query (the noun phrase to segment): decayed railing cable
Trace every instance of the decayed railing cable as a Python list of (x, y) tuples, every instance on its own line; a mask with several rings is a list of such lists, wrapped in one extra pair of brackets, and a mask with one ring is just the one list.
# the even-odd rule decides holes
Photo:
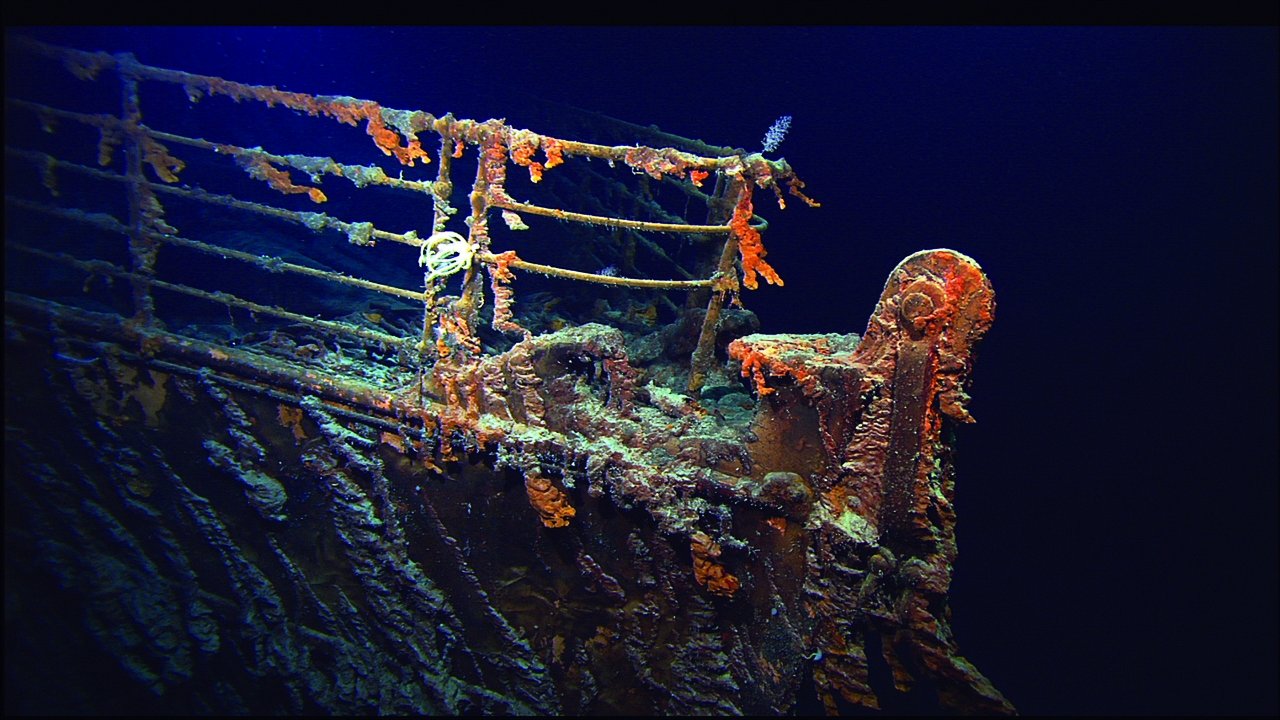
[[(474, 129), (489, 124), (443, 118), (438, 121), (426, 112), (383, 109), (372, 101), (341, 97), (315, 96), (281, 91), (272, 87), (256, 86), (138, 64), (132, 71), (151, 79), (167, 81), (229, 95), (235, 99), (254, 98), (270, 105), (278, 102), (294, 110), (311, 114), (326, 114), (345, 121), (350, 107), (377, 107), (380, 112), (399, 118), (425, 118), (430, 120), (402, 121), (397, 127), (407, 123), (416, 129), (425, 130), (445, 122), (449, 132), (456, 128)], [(506, 132), (508, 145), (512, 138), (529, 137), (555, 144), (560, 154), (581, 155), (614, 162), (620, 161), (660, 179), (671, 172), (683, 176), (685, 170), (732, 168), (740, 170), (745, 166), (741, 157), (700, 157), (689, 153), (632, 146), (608, 146), (547, 137), (498, 125)], [(659, 232), (703, 234), (724, 234), (730, 232), (729, 226), (688, 225), (677, 223), (657, 223), (581, 213), (517, 202), (512, 200), (492, 198), (489, 206), (576, 222)], [(314, 167), (324, 168), (327, 158), (306, 158), (315, 163), (310, 167), (291, 162), (290, 156), (282, 156), (149, 130), (154, 136), (217, 151), (230, 148), (239, 153), (257, 153), (270, 160), (308, 171)], [(100, 55), (71, 50), (64, 51), (95, 67), (104, 62)], [(454, 139), (477, 145), (482, 142), (478, 134), (464, 132)], [(420, 191), (429, 191), (424, 182), (405, 186)], [(45, 46), (44, 50), (52, 56), (62, 49)], [(767, 167), (778, 164), (759, 159)]]
[[(688, 280), (663, 280), (619, 277), (569, 270), (515, 259), (509, 262), (510, 267), (548, 276), (614, 286), (668, 290), (682, 290), (714, 286), (715, 278)], [(476, 254), (476, 260), (493, 266), (498, 263), (496, 255), (489, 253)]]
[(433, 194), (432, 183), (388, 176), (379, 166), (341, 163), (332, 158), (297, 154), (279, 155), (257, 148), (245, 148), (229, 144), (217, 143), (199, 138), (193, 138), (148, 128), (147, 132), (157, 139), (207, 150), (223, 155), (229, 155), (238, 159), (260, 159), (267, 162), (291, 167), (314, 177), (321, 173), (345, 178), (358, 188), (370, 185), (379, 185), (426, 194)]
[[(342, 221), (323, 213), (293, 211), (213, 193), (199, 189), (152, 183), (144, 180), (151, 190), (268, 215), (305, 225), (313, 230), (329, 228), (354, 237), (368, 231), (370, 238), (421, 247), (423, 240), (410, 235), (377, 229), (368, 230), (365, 224)], [(729, 226), (659, 223), (577, 213), (516, 202), (494, 202), (491, 206), (558, 219), (627, 229), (669, 233), (722, 234), (730, 232)], [(684, 289), (711, 286), (712, 280), (669, 280), (615, 277), (577, 271), (517, 259), (509, 264), (511, 268), (549, 276), (613, 286), (652, 289)], [(260, 154), (271, 161), (298, 167), (290, 161), (290, 156), (281, 156), (254, 149), (247, 149), (146, 129), (156, 138), (221, 152), (239, 152)], [(19, 149), (6, 149), (6, 151), (39, 162), (49, 163), (108, 180), (125, 181), (121, 175), (58, 159), (50, 155)], [(373, 182), (430, 193), (430, 182), (405, 181), (370, 173)], [(97, 125), (94, 121), (115, 118), (60, 111), (33, 103), (20, 104), (36, 112), (51, 110), (63, 117)], [(477, 260), (492, 264), (492, 254), (479, 254)], [(341, 168), (366, 168), (333, 163)], [(319, 163), (332, 160), (328, 158), (313, 158)]]
[(727, 234), (731, 231), (728, 226), (714, 225), (700, 225), (651, 222), (580, 213), (554, 208), (548, 208), (516, 201), (501, 200), (492, 202), (491, 206), (503, 209), (562, 220), (620, 228), (666, 233), (711, 234)]
[[(452, 186), (447, 166), (469, 144), (479, 152), (476, 180), (472, 187), (468, 238), (475, 262), (489, 264), (496, 302), (510, 320), (509, 269), (524, 270), (550, 276), (615, 286), (660, 289), (715, 288), (698, 347), (705, 346), (726, 293), (736, 292), (739, 285), (733, 271), (733, 256), (741, 256), (744, 287), (755, 289), (757, 274), (778, 285), (782, 281), (766, 262), (759, 234), (767, 225), (751, 211), (751, 186), (771, 189), (784, 207), (781, 185), (810, 205), (817, 205), (802, 192), (804, 185), (785, 162), (716, 147), (717, 157), (706, 157), (675, 149), (625, 145), (610, 146), (560, 139), (510, 127), (497, 119), (483, 122), (382, 107), (377, 102), (342, 96), (317, 96), (144, 65), (128, 54), (88, 53), (17, 37), (15, 45), (60, 61), (78, 79), (94, 79), (104, 68), (116, 69), (122, 84), (122, 118), (77, 114), (24, 102), (47, 123), (49, 117), (68, 117), (100, 128), (99, 156), (109, 158), (112, 145), (127, 139), (125, 176), (130, 198), (130, 251), (136, 275), (151, 276), (156, 240), (172, 234), (153, 193), (162, 192), (294, 220), (317, 232), (326, 228), (345, 232), (352, 243), (363, 245), (385, 239), (426, 249), (431, 239), (379, 230), (370, 223), (348, 223), (321, 213), (294, 212), (193, 189), (149, 183), (141, 175), (142, 162), (151, 164), (162, 181), (173, 184), (185, 163), (169, 154), (161, 140), (233, 156), (250, 175), (287, 194), (307, 192), (316, 203), (327, 200), (319, 188), (295, 185), (277, 165), (297, 169), (315, 178), (322, 173), (344, 176), (357, 185), (390, 184), (434, 196), (433, 233), (440, 234), (449, 215)], [(144, 79), (181, 85), (193, 103), (205, 95), (223, 95), (236, 101), (251, 100), (353, 125), (362, 123), (377, 147), (404, 165), (433, 162), (417, 135), (430, 130), (440, 136), (439, 169), (436, 182), (390, 179), (378, 166), (347, 166), (325, 157), (273, 154), (259, 148), (243, 148), (151, 129), (142, 124), (137, 104), (137, 83)], [(509, 222), (520, 213), (634, 231), (726, 236), (715, 274), (708, 279), (658, 280), (613, 277), (527, 262), (511, 253), (492, 253), (487, 230), (489, 210), (497, 208)], [(512, 199), (504, 189), (508, 162), (526, 169), (535, 184), (550, 169), (562, 164), (565, 156), (583, 156), (621, 164), (657, 180), (686, 179), (696, 187), (714, 171), (718, 189), (730, 181), (740, 201), (726, 225), (707, 225), (646, 221), (546, 207)], [(452, 322), (473, 325), (482, 300), (474, 265), (465, 275), (462, 295), (451, 311)], [(136, 314), (143, 319), (149, 314), (141, 283), (134, 281)], [(694, 354), (692, 388), (708, 357), (701, 351)], [(55, 162), (46, 158), (42, 167), (46, 183), (52, 185)], [(430, 283), (423, 297), (430, 318), (435, 287)], [(711, 205), (716, 197), (694, 193)], [(528, 332), (507, 321), (504, 328)], [(424, 325), (423, 346), (427, 344), (429, 328)], [(542, 163), (534, 159), (536, 151), (546, 156)]]
[[(259, 148), (247, 148), (158, 130), (139, 123), (138, 130), (157, 140), (201, 149), (238, 158), (261, 159), (271, 163), (288, 166), (313, 176), (321, 173), (346, 178), (356, 186), (379, 185), (428, 194), (433, 194), (432, 182), (409, 180), (389, 176), (378, 166), (341, 163), (332, 158), (297, 154), (277, 155)], [(107, 131), (121, 132), (121, 120), (113, 115), (80, 113), (20, 99), (6, 98), (6, 104), (16, 108), (31, 111), (47, 126), (49, 120), (54, 118), (70, 120)]]
[[(293, 222), (302, 225), (315, 232), (330, 229), (347, 235), (353, 244), (362, 244), (370, 239), (391, 241), (419, 248), (424, 242), (411, 233), (397, 233), (374, 228), (371, 223), (343, 221), (326, 214), (304, 211), (295, 211), (209, 192), (201, 189), (155, 183), (143, 180), (148, 188), (153, 191), (182, 197), (196, 201), (238, 209)], [(5, 148), (6, 153), (29, 160), (39, 165), (67, 169), (100, 179), (115, 182), (127, 182), (127, 178), (119, 174), (56, 158), (45, 153), (17, 148)]]
[[(362, 416), (353, 407), (380, 413), (390, 421), (409, 415), (388, 401), (386, 387), (328, 372), (317, 372), (296, 362), (248, 350), (243, 347), (230, 347), (152, 327), (144, 328), (129, 325), (117, 315), (93, 312), (43, 299), (5, 291), (5, 306), (16, 306), (55, 320), (59, 326), (72, 326), (92, 337), (98, 337), (118, 343), (140, 340), (160, 354), (169, 355), (200, 368), (213, 368), (219, 372), (228, 372), (239, 378), (250, 378), (268, 387), (292, 388), (304, 393), (312, 393), (339, 403), (332, 409), (338, 414), (353, 417)], [(429, 408), (431, 401), (419, 397), (418, 401)], [(215, 375), (220, 383), (224, 379)]]
[[(148, 231), (148, 235), (156, 241), (175, 246), (184, 247), (208, 254), (242, 261), (269, 272), (284, 272), (311, 277), (421, 302), (426, 295), (420, 291), (409, 290), (343, 274), (288, 262), (279, 257), (259, 255), (172, 235)], [(6, 197), (6, 203), (28, 210), (55, 216), (67, 220), (92, 224), (105, 230), (128, 235), (128, 228), (113, 217), (102, 213), (88, 213), (75, 209), (60, 208), (17, 198)]]
[[(764, 187), (784, 181), (791, 193), (814, 205), (802, 192), (803, 185), (783, 160), (768, 160), (758, 154), (709, 157), (667, 148), (659, 149), (630, 145), (610, 146), (551, 137), (512, 128), (496, 121), (457, 120), (448, 115), (440, 118), (425, 112), (385, 108), (373, 101), (341, 96), (319, 96), (280, 90), (274, 87), (246, 84), (215, 77), (133, 63), (127, 70), (140, 78), (177, 84), (184, 87), (193, 101), (205, 94), (221, 94), (237, 100), (254, 99), (271, 107), (278, 105), (314, 116), (322, 115), (353, 125), (363, 120), (369, 123), (367, 131), (383, 151), (400, 159), (407, 153), (418, 159), (430, 160), (401, 146), (394, 146), (405, 152), (395, 153), (391, 144), (399, 140), (385, 134), (391, 126), (408, 136), (429, 129), (464, 144), (483, 145), (488, 134), (500, 131), (507, 140), (525, 146), (534, 143), (555, 148), (556, 154), (582, 156), (623, 163), (635, 170), (657, 178), (669, 175), (683, 176), (690, 171), (723, 171), (731, 175), (743, 174)], [(115, 56), (63, 48), (20, 37), (14, 39), (14, 44), (48, 57), (62, 60), (71, 72), (82, 79), (92, 79), (104, 68), (120, 66)], [(526, 167), (534, 164), (526, 157), (512, 161)]]
[[(208, 203), (217, 204), (294, 222), (315, 230), (330, 228), (350, 236), (365, 224), (339, 220), (323, 213), (293, 211), (196, 189), (165, 185), (145, 181), (152, 190)], [(576, 271), (517, 259), (510, 262), (511, 268), (547, 276), (620, 287), (678, 290), (712, 286), (713, 279), (671, 280), (616, 277)], [(126, 179), (118, 174), (55, 158), (44, 153), (16, 148), (6, 148), (6, 153), (38, 163), (51, 163), (57, 167), (71, 170), (105, 180), (122, 182)], [(411, 235), (372, 228), (369, 232), (370, 237), (420, 248), (426, 240)], [(14, 198), (9, 200), (31, 208), (47, 212), (59, 210), (50, 206), (41, 206)], [(480, 263), (493, 264), (497, 262), (493, 253), (480, 253), (475, 256)], [(393, 293), (421, 300), (424, 294), (398, 289)], [(71, 219), (84, 219), (73, 215), (65, 215)], [(120, 228), (107, 228), (121, 232)]]
[(311, 277), (421, 302), (425, 296), (422, 292), (409, 290), (329, 271), (322, 270), (288, 262), (278, 257), (257, 255), (171, 235), (163, 235), (155, 234), (156, 239), (167, 244), (194, 249), (204, 253), (237, 259), (257, 266), (269, 272), (286, 272)]
[(5, 98), (5, 104), (14, 108), (28, 110), (37, 115), (48, 132), (53, 132), (49, 121), (54, 118), (71, 120), (94, 127), (118, 130), (120, 126), (120, 119), (114, 115), (85, 113), (68, 110), (18, 98)]
[(176, 283), (172, 283), (125, 270), (107, 261), (80, 259), (61, 252), (52, 252), (15, 243), (7, 243), (6, 247), (79, 269), (87, 273), (105, 275), (230, 306), (299, 323), (328, 334), (341, 334), (377, 343), (387, 347), (416, 348), (417, 339), (402, 338), (336, 321), (323, 320), (280, 308), (253, 302), (222, 291), (211, 292)]

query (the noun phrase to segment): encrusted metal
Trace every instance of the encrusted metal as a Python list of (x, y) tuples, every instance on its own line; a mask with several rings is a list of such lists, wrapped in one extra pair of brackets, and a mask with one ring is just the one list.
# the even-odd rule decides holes
[[(6, 256), (13, 273), (6, 297), (6, 711), (21, 712), (236, 713), (768, 714), (861, 708), (1009, 713), (1014, 709), (959, 653), (950, 631), (947, 595), (955, 547), (950, 425), (973, 421), (966, 408), (974, 347), (993, 322), (993, 290), (975, 261), (948, 249), (915, 253), (894, 270), (864, 335), (754, 335), (753, 316), (738, 307), (741, 289), (783, 282), (765, 258), (752, 189), (788, 190), (813, 206), (786, 162), (684, 140), (686, 147), (602, 146), (344, 97), (314, 96), (147, 66), (134, 59), (15, 41), (14, 51), (57, 62), (86, 82), (114, 70), (123, 97), (120, 115), (75, 112), (26, 99), (6, 98), (13, 114), (96, 129), (101, 167), (123, 150), (124, 173), (90, 167), (47, 148), (8, 146), (9, 156), (41, 177), (7, 197)], [(222, 95), (363, 127), (385, 158), (412, 169), (434, 161), (435, 178), (392, 177), (382, 168), (188, 137), (142, 124), (142, 82), (180, 85), (191, 101)], [(290, 203), (328, 203), (320, 181), (335, 177), (429, 201), (424, 226), (400, 232), (181, 182), (225, 160), (248, 187), (264, 183)], [(494, 242), (529, 230), (520, 213), (613, 232), (629, 274), (645, 262), (674, 269), (671, 281), (527, 262)], [(254, 222), (274, 218), (366, 254), (380, 241), (408, 246), (421, 291), (340, 266), (341, 252), (263, 250)], [(513, 284), (523, 271), (644, 296), (589, 303), (554, 297), (516, 308)], [(507, 166), (524, 168), (539, 192), (609, 196), (644, 215), (610, 214), (585, 201), (574, 211), (510, 197)], [(221, 245), (207, 223), (179, 222), (160, 196), (246, 218), (247, 246)], [(466, 223), (454, 218), (452, 168), (471, 148), (476, 169)], [(238, 292), (206, 284), (201, 263), (237, 262), (250, 279)], [(714, 237), (685, 268), (651, 233)], [(334, 296), (288, 296), (305, 307), (289, 309), (264, 300), (276, 284), (318, 282)], [(705, 201), (706, 222), (693, 223), (656, 203), (665, 189)], [(573, 165), (589, 157), (630, 170), (621, 180)], [(125, 220), (100, 208), (123, 187)], [(207, 303), (240, 315), (216, 318), (185, 303)], [(569, 230), (540, 235), (569, 254)], [(441, 139), (434, 157), (418, 136), (433, 131)], [(206, 154), (179, 160), (165, 144)], [(666, 293), (689, 293), (680, 307)]]

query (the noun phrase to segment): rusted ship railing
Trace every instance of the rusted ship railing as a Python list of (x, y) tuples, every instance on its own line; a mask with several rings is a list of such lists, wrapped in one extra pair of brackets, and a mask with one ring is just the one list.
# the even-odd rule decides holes
[[(53, 99), (5, 98), (11, 114), (55, 134), (25, 145), (10, 133), (7, 173), (29, 177), (6, 191), (6, 258), (25, 262), (6, 294), (6, 506), (13, 508), (16, 587), (15, 613), (29, 618), (50, 595), (66, 604), (67, 631), (42, 616), (14, 643), (51, 657), (64, 647), (116, 674), (73, 671), (56, 698), (20, 682), (34, 711), (487, 714), (768, 714), (874, 708), (1010, 714), (1014, 708), (956, 649), (947, 597), (956, 549), (951, 426), (965, 422), (974, 348), (994, 321), (994, 291), (975, 261), (949, 249), (915, 252), (892, 272), (864, 335), (757, 335), (742, 324), (716, 336), (724, 304), (742, 289), (783, 281), (765, 260), (754, 190), (809, 198), (785, 161), (684, 141), (682, 148), (591, 144), (346, 97), (310, 95), (143, 65), (127, 54), (88, 53), (12, 38), (11, 50), (59, 64), (85, 82), (117, 74), (119, 113), (89, 113)], [(182, 108), (210, 95), (360, 126), (383, 157), (365, 165), (210, 140), (142, 123), (144, 81), (183, 88)], [(511, 283), (518, 271), (635, 291), (690, 293), (677, 321), (638, 339), (593, 321), (538, 334), (516, 321)], [(562, 250), (567, 228), (605, 226), (651, 254), (673, 279), (619, 277), (530, 261), (503, 247), (529, 217), (560, 221), (545, 247)], [(295, 253), (264, 230), (239, 248), (180, 213), (193, 208), (347, 237), (327, 253)], [(270, 283), (282, 277), (400, 304), (408, 322), (291, 297), (278, 305), (231, 281)], [(286, 332), (244, 333), (211, 321), (185, 327), (170, 294), (287, 322)], [(368, 199), (382, 188), (398, 193), (411, 228), (314, 211), (347, 195)], [(697, 225), (660, 204), (650, 184), (706, 204), (706, 221)], [(724, 374), (700, 393), (719, 339), (746, 385)], [(677, 262), (650, 233), (694, 239), (697, 262)], [(685, 371), (645, 342), (673, 337), (692, 355)], [(248, 271), (209, 280), (202, 259)], [(467, 192), (454, 188), (456, 167), (476, 163)], [(348, 361), (336, 339), (353, 339), (364, 357)], [(572, 158), (617, 165), (620, 180)], [(65, 142), (59, 122), (76, 126), (83, 142)], [(480, 328), (484, 304), (492, 302), (491, 333)], [(562, 182), (574, 203), (550, 193)]]
[[(127, 221), (7, 197), (21, 207), (124, 234), (129, 238), (131, 268), (107, 267), (99, 260), (46, 253), (40, 257), (131, 282), (136, 322), (155, 322), (154, 287), (308, 325), (319, 332), (354, 336), (396, 347), (415, 348), (419, 364), (475, 357), (481, 346), (475, 335), (484, 294), (477, 265), (487, 267), (492, 292), (494, 328), (516, 337), (530, 335), (512, 318), (511, 270), (603, 285), (656, 290), (712, 290), (691, 364), (688, 388), (698, 390), (711, 362), (715, 331), (726, 296), (757, 285), (759, 276), (776, 285), (783, 281), (765, 260), (761, 232), (767, 224), (754, 214), (753, 189), (769, 188), (784, 208), (783, 188), (813, 206), (788, 163), (752, 154), (701, 156), (670, 148), (600, 145), (542, 135), (494, 120), (482, 122), (383, 107), (374, 101), (336, 96), (318, 96), (145, 65), (126, 54), (89, 53), (15, 37), (15, 48), (57, 61), (79, 79), (91, 81), (112, 70), (120, 79), (121, 114), (88, 114), (19, 99), (7, 100), (11, 110), (34, 113), (49, 131), (61, 120), (98, 129), (98, 165), (109, 168), (119, 151), (126, 159), (123, 173), (100, 169), (25, 148), (5, 148), (8, 156), (38, 167), (43, 185), (56, 194), (58, 173), (68, 172), (125, 185), (130, 205)], [(139, 86), (143, 80), (180, 85), (192, 103), (212, 94), (363, 126), (377, 150), (408, 168), (436, 162), (435, 179), (392, 178), (378, 165), (349, 165), (321, 155), (280, 154), (163, 131), (144, 124)], [(289, 310), (160, 280), (155, 273), (158, 251), (167, 244), (242, 261), (270, 273), (294, 273), (421, 302), (425, 311), (420, 334), (413, 340), (305, 317)], [(423, 290), (409, 290), (182, 237), (167, 221), (159, 198), (165, 195), (286, 220), (316, 232), (337, 231), (359, 246), (389, 241), (419, 248), (419, 264), (428, 268)], [(512, 229), (525, 228), (520, 214), (638, 231), (724, 238), (711, 276), (673, 280), (620, 277), (528, 261), (492, 246), (489, 221), (496, 210)], [(533, 183), (574, 156), (619, 163), (654, 180), (679, 182), (707, 204), (716, 224), (648, 221), (544, 206), (515, 199), (506, 191), (507, 166), (524, 167)], [(251, 177), (284, 194), (304, 194), (317, 205), (328, 199), (318, 185), (324, 176), (345, 178), (357, 188), (382, 186), (429, 196), (433, 210), (430, 225), (400, 233), (324, 214), (268, 205), (178, 184), (187, 163), (170, 152), (175, 145), (229, 157)], [(470, 148), (478, 154), (476, 174), (469, 193), (465, 237), (448, 229), (455, 208), (451, 165)], [(457, 272), (465, 275), (459, 297), (440, 297), (443, 281)], [(420, 135), (428, 133), (439, 137), (434, 160)], [(714, 173), (716, 191), (709, 195), (698, 190)], [(296, 182), (291, 170), (310, 176), (312, 185)]]

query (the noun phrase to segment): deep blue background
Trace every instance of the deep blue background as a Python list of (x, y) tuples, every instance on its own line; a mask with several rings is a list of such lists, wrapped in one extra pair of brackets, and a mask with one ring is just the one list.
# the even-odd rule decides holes
[(90, 50), (130, 51), (149, 64), (308, 92), (348, 94), (384, 105), (529, 126), (530, 97), (572, 105), (716, 144), (758, 149), (765, 129), (781, 114), (794, 116), (792, 131), (780, 148), (823, 207), (756, 205), (772, 224), (764, 239), (786, 288), (765, 287), (745, 298), (769, 332), (860, 332), (893, 265), (919, 248), (952, 247), (979, 260), (997, 288), (997, 322), (981, 350), (972, 394), (977, 425), (960, 429), (957, 463), (960, 550), (951, 602), (961, 650), (1025, 713), (1270, 713), (1277, 711), (1277, 129), (1277, 31), (1275, 27), (536, 28), (147, 28), (32, 29), (28, 34)]

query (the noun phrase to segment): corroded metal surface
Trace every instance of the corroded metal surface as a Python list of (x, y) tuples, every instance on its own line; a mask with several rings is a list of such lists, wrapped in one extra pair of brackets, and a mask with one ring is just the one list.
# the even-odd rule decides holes
[[(955, 547), (949, 424), (965, 421), (972, 348), (992, 322), (992, 289), (974, 262), (946, 249), (913, 254), (891, 276), (865, 336), (759, 335), (741, 292), (783, 280), (766, 260), (756, 188), (816, 206), (786, 161), (733, 149), (601, 145), (343, 96), (313, 95), (145, 65), (133, 58), (18, 41), (11, 48), (40, 61), (16, 74), (32, 97), (5, 98), (26, 124), (6, 124), (16, 181), (7, 185), (6, 350), (6, 711), (21, 713), (774, 714), (857, 709), (1012, 712), (1010, 705), (958, 653), (949, 628), (947, 593)], [(292, 111), (274, 121), (311, 140), (310, 121), (362, 126), (375, 165), (339, 164), (321, 142), (312, 155), (280, 154), (160, 128), (259, 126), (259, 118), (213, 98)], [(71, 109), (60, 74), (106, 87), (121, 107), (97, 115)], [(409, 228), (395, 232), (368, 187), (407, 193)], [(181, 86), (188, 105), (152, 102), (151, 87)], [(454, 187), (455, 162), (476, 174), (469, 191)], [(201, 97), (218, 122), (189, 124)], [(313, 211), (331, 198), (342, 218)], [(511, 246), (558, 264), (525, 261)], [(540, 275), (579, 286), (537, 284)]]
[[(867, 707), (1011, 713), (1010, 704), (960, 655), (951, 636), (946, 597), (955, 547), (948, 424), (970, 420), (964, 407), (973, 347), (992, 322), (992, 290), (976, 263), (940, 249), (911, 256), (891, 276), (865, 336), (746, 336), (729, 345), (747, 385), (693, 398), (645, 381), (618, 329), (589, 324), (523, 340), (499, 356), (457, 358), (417, 377), (411, 370), (361, 378), (323, 358), (304, 359), (278, 339), (231, 349), (52, 303), (10, 298), (6, 304), (6, 598), (16, 642), (34, 662), (97, 668), (57, 697), (64, 711), (768, 714)], [(29, 708), (40, 683), (17, 671)], [(71, 620), (53, 627), (41, 614)]]
[[(954, 473), (946, 422), (973, 422), (965, 407), (974, 346), (993, 322), (994, 298), (990, 283), (973, 260), (949, 250), (919, 252), (903, 261), (891, 275), (866, 332), (855, 350), (838, 349), (830, 336), (751, 336), (734, 342), (729, 351), (764, 390), (768, 374), (787, 380), (786, 396), (760, 419), (767, 437), (806, 435), (797, 427), (809, 423), (821, 438), (821, 459), (796, 470), (810, 478), (817, 502), (808, 522), (808, 564), (803, 593), (815, 620), (812, 641), (819, 655), (812, 673), (826, 710), (839, 711), (842, 702), (878, 707), (882, 694), (872, 684), (873, 645), (892, 672), (893, 686), (903, 694), (922, 684), (945, 707), (980, 712), (1011, 712), (1012, 706), (960, 655), (951, 637), (946, 599), (955, 552)], [(800, 418), (791, 406), (800, 404), (814, 409), (813, 417)]]

